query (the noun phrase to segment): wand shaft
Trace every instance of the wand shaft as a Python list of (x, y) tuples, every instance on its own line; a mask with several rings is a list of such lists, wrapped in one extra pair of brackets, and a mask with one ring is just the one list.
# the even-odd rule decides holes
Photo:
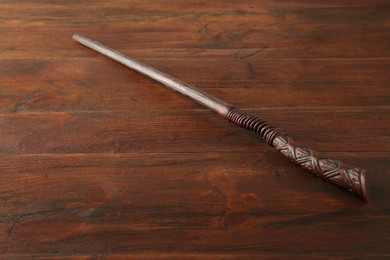
[(73, 39), (81, 44), (94, 50), (128, 67), (161, 83), (167, 87), (189, 97), (208, 108), (216, 112), (226, 118), (227, 114), (232, 106), (231, 105), (208, 94), (199, 89), (181, 81), (156, 69), (149, 66), (127, 56), (96, 41), (94, 41), (86, 37), (77, 34), (72, 37)]
[(266, 140), (268, 144), (278, 150), (282, 155), (312, 174), (328, 181), (346, 190), (359, 196), (368, 202), (370, 199), (366, 178), (366, 170), (349, 165), (333, 159), (318, 155), (315, 151), (303, 146), (296, 144), (293, 139), (280, 129), (273, 126), (263, 119), (249, 115), (231, 105), (177, 79), (124, 55), (117, 51), (107, 47), (102, 44), (79, 35), (74, 35), (73, 39), (86, 46), (128, 67), (161, 83), (167, 87), (189, 97), (219, 114), (231, 122), (239, 126), (256, 133)]

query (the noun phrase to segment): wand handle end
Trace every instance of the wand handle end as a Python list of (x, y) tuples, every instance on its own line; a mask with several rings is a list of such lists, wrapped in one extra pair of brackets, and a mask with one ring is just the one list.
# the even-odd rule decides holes
[(348, 191), (357, 195), (367, 202), (370, 202), (370, 195), (368, 187), (367, 178), (365, 169), (360, 168), (346, 164), (337, 160), (327, 158), (323, 156), (319, 156), (315, 151), (295, 143), (293, 139), (284, 134), (278, 134), (273, 141), (273, 146), (287, 158), (299, 165), (307, 171), (314, 175), (326, 180)]

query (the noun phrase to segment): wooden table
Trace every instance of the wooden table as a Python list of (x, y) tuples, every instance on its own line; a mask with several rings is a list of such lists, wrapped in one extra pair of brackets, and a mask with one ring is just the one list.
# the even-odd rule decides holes
[[(1, 0), (0, 5), (0, 131), (1, 135), (0, 188), (0, 259), (38, 258), (123, 259), (163, 259), (324, 258), (365, 258), (390, 256), (390, 134), (390, 5), (388, 0), (273, 1), (119, 1), (27, 1)], [(307, 173), (284, 158), (257, 136), (225, 121), (199, 105), (75, 43), (70, 37), (75, 33), (84, 34), (196, 86), (251, 113), (265, 118), (288, 132), (295, 140), (328, 156), (367, 169), (372, 191), (372, 202), (368, 205), (358, 198)]]

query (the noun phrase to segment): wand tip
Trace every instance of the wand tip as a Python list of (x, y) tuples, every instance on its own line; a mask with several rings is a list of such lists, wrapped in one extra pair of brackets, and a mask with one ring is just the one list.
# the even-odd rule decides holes
[(95, 49), (94, 47), (97, 45), (98, 45), (98, 43), (84, 36), (77, 34), (75, 34), (72, 36), (73, 40), (74, 40), (79, 43), (85, 46), (90, 48)]
[(78, 34), (74, 34), (72, 37), (72, 39), (79, 42), (82, 38), (86, 38)]

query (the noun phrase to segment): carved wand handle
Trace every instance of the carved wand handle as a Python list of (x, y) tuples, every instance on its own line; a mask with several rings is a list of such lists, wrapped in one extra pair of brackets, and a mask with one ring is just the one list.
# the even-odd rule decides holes
[(349, 165), (348, 165), (336, 160), (330, 159), (322, 156), (318, 156), (316, 152), (310, 149), (295, 143), (293, 139), (289, 137), (280, 129), (272, 126), (264, 120), (247, 114), (244, 112), (236, 108), (232, 108), (228, 113), (226, 118), (237, 125), (260, 135), (271, 146), (277, 149), (284, 156), (300, 166), (312, 174), (339, 186), (344, 189), (359, 196), (368, 202), (370, 198), (366, 183), (366, 170)]
[(189, 97), (194, 100), (217, 113), (226, 119), (244, 128), (255, 132), (263, 138), (272, 146), (279, 150), (283, 155), (309, 172), (330, 182), (337, 185), (346, 190), (359, 196), (368, 202), (370, 199), (368, 191), (365, 170), (342, 163), (338, 161), (319, 156), (312, 150), (295, 144), (293, 140), (289, 137), (281, 130), (270, 125), (264, 120), (249, 115), (241, 111), (228, 103), (218, 99), (199, 89), (183, 82), (175, 78), (125, 55), (100, 43), (79, 35), (74, 35), (72, 39), (128, 67), (161, 83), (167, 87)]

